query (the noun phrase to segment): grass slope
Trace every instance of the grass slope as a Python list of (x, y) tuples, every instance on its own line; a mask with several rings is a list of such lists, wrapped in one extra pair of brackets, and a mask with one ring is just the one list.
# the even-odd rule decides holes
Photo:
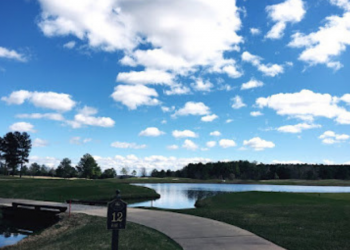
[(134, 186), (123, 183), (119, 183), (114, 181), (104, 180), (90, 180), (78, 179), (74, 180), (54, 179), (7, 178), (0, 178), (0, 197), (5, 198), (19, 198), (39, 200), (64, 202), (63, 201), (71, 199), (90, 200), (111, 200), (115, 195), (115, 190), (120, 189), (123, 200), (142, 199), (154, 199), (160, 197), (154, 190), (143, 187)]
[(252, 232), (277, 244), (289, 250), (346, 250), (350, 249), (350, 194), (305, 194), (283, 193), (244, 192), (246, 193), (232, 193), (220, 195), (197, 202), (199, 209), (183, 210), (179, 212), (210, 218), (232, 224)]
[[(39, 250), (59, 250), (63, 249), (68, 250), (107, 250), (111, 249), (111, 231), (106, 229), (106, 218), (97, 217), (80, 214), (73, 214), (70, 219), (66, 217), (50, 228), (45, 230), (40, 235), (31, 236), (15, 245), (2, 248), (5, 250), (30, 250), (34, 249)], [(126, 230), (120, 230), (119, 237), (119, 249), (138, 250), (180, 250), (183, 249), (172, 240), (166, 236), (154, 230), (128, 221)]]

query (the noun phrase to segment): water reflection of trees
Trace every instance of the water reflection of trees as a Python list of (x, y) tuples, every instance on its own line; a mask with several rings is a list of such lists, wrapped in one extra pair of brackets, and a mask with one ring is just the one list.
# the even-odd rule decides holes
[(188, 199), (197, 200), (195, 201), (200, 200), (209, 197), (217, 195), (222, 193), (224, 192), (218, 191), (212, 191), (194, 190), (184, 190), (183, 192), (187, 197)]

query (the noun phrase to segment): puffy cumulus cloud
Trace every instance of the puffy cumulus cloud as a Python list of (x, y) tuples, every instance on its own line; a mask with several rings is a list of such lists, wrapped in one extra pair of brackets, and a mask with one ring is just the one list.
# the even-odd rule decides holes
[(251, 80), (247, 82), (242, 84), (241, 86), (241, 90), (244, 90), (254, 88), (261, 87), (265, 84), (261, 81), (255, 80), (256, 79), (251, 79)]
[(173, 116), (180, 116), (197, 115), (206, 115), (210, 114), (210, 108), (203, 103), (201, 102), (187, 102), (184, 107), (176, 111)]
[(85, 144), (90, 142), (93, 140), (90, 138), (83, 138), (76, 136), (78, 137), (74, 137), (70, 138), (69, 142), (70, 144), (79, 145)]
[(0, 46), (0, 58), (5, 58), (14, 60), (22, 62), (26, 62), (27, 60), (27, 59), (24, 55), (19, 53), (14, 50), (11, 50)]
[(256, 151), (261, 151), (270, 148), (274, 148), (275, 146), (275, 144), (273, 142), (264, 140), (259, 137), (255, 137), (249, 140), (245, 140), (243, 141), (243, 145), (246, 146), (253, 148)]
[(68, 49), (72, 49), (76, 46), (76, 42), (75, 41), (71, 41), (66, 43), (63, 45), (63, 47)]
[(188, 150), (192, 150), (194, 151), (198, 149), (198, 145), (196, 144), (192, 141), (188, 139), (186, 139), (183, 144), (182, 147)]
[(319, 27), (318, 31), (307, 34), (308, 35), (298, 32), (292, 35), (292, 40), (288, 46), (296, 48), (305, 48), (299, 56), (299, 60), (306, 62), (310, 65), (323, 64), (335, 70), (339, 70), (343, 65), (338, 61), (336, 61), (336, 57), (346, 50), (346, 46), (350, 45), (350, 5), (348, 0), (330, 0), (331, 3), (345, 10), (343, 16), (334, 15), (326, 17), (324, 26)]
[(47, 119), (57, 121), (64, 121), (64, 117), (59, 113), (34, 113), (30, 114), (20, 114), (16, 115), (17, 118), (26, 119)]
[[(38, 24), (44, 35), (51, 37), (56, 36), (68, 36), (72, 35), (87, 43), (89, 47), (106, 51), (113, 51), (120, 50), (124, 52), (126, 57), (122, 59), (122, 63), (131, 66), (141, 65), (147, 68), (173, 71), (182, 74), (192, 71), (197, 71), (200, 65), (224, 73), (224, 67), (234, 67), (233, 60), (224, 59), (223, 53), (234, 49), (244, 40), (236, 33), (241, 27), (241, 22), (235, 0), (208, 1), (202, 0), (161, 1), (157, 0), (144, 1), (134, 0), (111, 0), (99, 1), (89, 0), (69, 2), (57, 0), (39, 0), (42, 10)], [(151, 46), (138, 46), (145, 43)]]
[(161, 109), (163, 112), (171, 112), (175, 110), (175, 106), (170, 107), (164, 106), (162, 106)]
[(258, 69), (258, 71), (262, 72), (265, 76), (274, 77), (280, 74), (284, 73), (284, 68), (282, 65), (274, 64), (268, 63), (270, 64), (263, 64), (261, 61), (264, 59), (260, 57), (252, 54), (246, 51), (242, 53), (241, 57), (244, 62), (248, 62), (250, 63)]
[(12, 131), (25, 132), (31, 132), (35, 133), (37, 131), (33, 129), (35, 128), (34, 127), (31, 123), (23, 122), (18, 122), (13, 124), (8, 128)]
[(207, 147), (210, 148), (217, 146), (216, 145), (216, 141), (208, 141), (206, 144)]
[(64, 112), (69, 111), (77, 104), (72, 100), (70, 95), (62, 93), (50, 92), (32, 92), (24, 90), (18, 90), (20, 91), (15, 91), (11, 93), (9, 97), (4, 97), (0, 98), (8, 104), (20, 105), (24, 103), (26, 100), (33, 104), (33, 105), (37, 107), (55, 110), (60, 112)]
[(228, 119), (224, 122), (227, 123), (232, 123), (233, 121), (233, 119)]
[(199, 136), (194, 132), (190, 130), (185, 130), (181, 131), (177, 130), (174, 130), (172, 133), (173, 137), (178, 138), (187, 138), (185, 137), (195, 138)]
[(160, 105), (160, 101), (155, 97), (158, 97), (158, 94), (155, 89), (153, 89), (143, 85), (117, 85), (119, 86), (115, 87), (114, 92), (111, 96), (116, 102), (120, 102), (124, 105), (128, 107), (129, 109), (134, 110), (138, 108), (140, 106), (146, 105), (147, 106), (151, 106)]
[(33, 156), (29, 156), (29, 163), (27, 164), (31, 165), (33, 163), (38, 163), (40, 165), (45, 165), (51, 168), (55, 168), (59, 165), (61, 160), (57, 158), (53, 157), (47, 157)]
[(312, 121), (316, 117), (323, 117), (331, 119), (335, 119), (336, 122), (342, 124), (350, 124), (350, 112), (343, 107), (338, 106), (339, 100), (341, 100), (337, 97), (333, 97), (329, 94), (325, 94), (315, 93), (309, 90), (303, 90), (296, 93), (282, 93), (273, 95), (266, 98), (261, 97), (256, 100), (256, 104), (261, 108), (266, 107), (273, 109), (277, 112), (278, 115), (285, 115), (293, 118), (297, 118), (308, 121)]
[(349, 106), (350, 104), (350, 94), (346, 94), (344, 95), (339, 99), (342, 101), (348, 104)]
[(190, 94), (191, 92), (190, 88), (186, 87), (188, 86), (184, 86), (181, 84), (172, 84), (174, 85), (170, 86), (170, 89), (164, 91), (165, 94), (168, 95), (181, 95)]
[(209, 135), (212, 136), (221, 136), (221, 133), (218, 131), (213, 131), (212, 133), (211, 131)]
[(270, 19), (276, 23), (266, 35), (265, 37), (271, 39), (279, 39), (283, 37), (285, 28), (287, 23), (295, 23), (300, 22), (303, 18), (306, 12), (304, 6), (304, 2), (301, 0), (286, 0), (286, 1), (278, 4), (267, 6), (266, 10)]
[(238, 95), (231, 99), (233, 102), (232, 106), (230, 106), (234, 109), (239, 109), (247, 106), (246, 105), (246, 104), (243, 103), (243, 99), (239, 96)]
[(33, 147), (46, 147), (48, 145), (48, 141), (38, 138), (34, 139), (33, 143)]
[(172, 150), (177, 150), (179, 148), (178, 145), (172, 144), (174, 145), (171, 145), (167, 146), (167, 149)]
[(234, 140), (226, 139), (222, 139), (219, 141), (219, 145), (223, 148), (235, 147), (237, 145)]
[(215, 114), (211, 114), (213, 115), (208, 115), (201, 118), (201, 121), (206, 122), (211, 122), (218, 118), (219, 117)]
[(131, 84), (161, 84), (172, 85), (174, 76), (171, 74), (163, 71), (150, 69), (148, 69), (144, 71), (139, 71), (123, 72), (118, 74), (116, 81)]
[(146, 168), (148, 173), (155, 169), (159, 170), (163, 169), (165, 170), (169, 169), (174, 171), (181, 169), (190, 163), (207, 163), (211, 161), (211, 159), (205, 158), (185, 158), (167, 157), (159, 155), (153, 155), (141, 158), (134, 155), (120, 156), (122, 155), (117, 155), (113, 157), (106, 157), (94, 156), (94, 157), (99, 165), (103, 170), (109, 168), (115, 168), (119, 172), (123, 167), (127, 167), (130, 169), (135, 169), (138, 173), (142, 168)]
[(111, 144), (112, 147), (126, 149), (143, 149), (147, 147), (145, 144), (140, 145), (135, 143), (121, 142), (116, 141)]
[(349, 135), (345, 134), (336, 134), (335, 132), (331, 131), (327, 131), (325, 132), (319, 136), (319, 140), (320, 138), (324, 144), (332, 144), (339, 143), (347, 141), (350, 137)]
[(294, 125), (290, 125), (282, 126), (278, 128), (277, 127), (277, 131), (287, 133), (300, 133), (304, 130), (306, 130), (316, 128), (320, 128), (321, 126), (322, 125), (314, 124), (301, 123)]
[(139, 133), (139, 136), (146, 136), (153, 137), (157, 137), (161, 135), (165, 134), (165, 132), (159, 130), (158, 128), (154, 127), (149, 127)]
[(326, 159), (322, 161), (324, 162), (323, 163), (326, 165), (331, 165), (335, 164), (335, 162), (331, 160)]
[(262, 116), (264, 114), (259, 111), (253, 111), (249, 113), (251, 114), (250, 115), (254, 117)]
[(259, 35), (261, 33), (260, 29), (256, 28), (250, 28), (250, 33), (255, 36), (255, 35)]
[(205, 81), (202, 80), (204, 79), (198, 78), (195, 82), (191, 84), (192, 88), (197, 91), (210, 92), (214, 86), (209, 80)]
[(79, 113), (74, 116), (74, 120), (70, 121), (66, 121), (66, 123), (74, 128), (80, 128), (85, 125), (89, 126), (106, 127), (113, 127), (115, 123), (114, 120), (108, 117), (99, 117), (93, 116), (98, 113), (98, 110), (92, 107), (85, 106), (85, 107), (78, 111), (78, 112)]

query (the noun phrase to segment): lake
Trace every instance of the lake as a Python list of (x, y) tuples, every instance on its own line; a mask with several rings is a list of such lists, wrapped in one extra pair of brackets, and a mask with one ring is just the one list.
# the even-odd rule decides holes
[(198, 183), (190, 184), (165, 183), (151, 184), (138, 183), (133, 185), (148, 187), (154, 190), (161, 195), (161, 198), (153, 201), (142, 202), (128, 205), (130, 207), (145, 206), (143, 207), (153, 207), (169, 209), (179, 209), (194, 208), (195, 202), (200, 199), (225, 192), (241, 192), (252, 191), (275, 192), (285, 192), (308, 193), (350, 193), (350, 187), (322, 186), (307, 186), (285, 185), (271, 185), (237, 184), (202, 184)]

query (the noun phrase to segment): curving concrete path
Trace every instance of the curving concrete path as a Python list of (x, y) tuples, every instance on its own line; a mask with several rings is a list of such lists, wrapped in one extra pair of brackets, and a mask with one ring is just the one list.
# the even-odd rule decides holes
[[(194, 216), (163, 211), (158, 211), (134, 208), (128, 208), (127, 213), (127, 220), (133, 222), (158, 230), (174, 240), (185, 250), (273, 250), (282, 250), (284, 249), (254, 234), (247, 231), (231, 225), (213, 220), (205, 218)], [(90, 206), (73, 204), (71, 210), (75, 213), (83, 213), (96, 216), (106, 217), (107, 211), (106, 207)], [(0, 198), (0, 205), (11, 205), (12, 202), (18, 202), (34, 204), (40, 204), (68, 206), (67, 204), (52, 202), (36, 201), (20, 199), (6, 199)]]

